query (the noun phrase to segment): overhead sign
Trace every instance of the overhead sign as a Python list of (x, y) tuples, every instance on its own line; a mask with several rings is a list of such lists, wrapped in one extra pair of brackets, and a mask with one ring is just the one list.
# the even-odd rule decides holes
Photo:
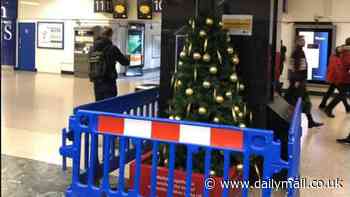
[(252, 36), (253, 32), (253, 16), (251, 15), (224, 15), (222, 16), (223, 28), (229, 31), (227, 32), (231, 35), (235, 35)]
[(113, 5), (113, 17), (116, 18), (120, 18), (124, 19), (128, 18), (128, 2), (125, 0), (114, 0)]
[(94, 12), (99, 13), (99, 12), (103, 12), (110, 13), (112, 10), (112, 0), (94, 0)]
[(153, 0), (153, 8), (154, 12), (161, 12), (162, 10), (162, 0)]
[(17, 19), (17, 0), (1, 0), (1, 19)]
[(39, 22), (38, 25), (38, 48), (58, 49), (64, 49), (64, 23), (62, 22)]
[(152, 19), (153, 11), (153, 7), (152, 3), (154, 3), (150, 0), (139, 0), (137, 1), (138, 19)]
[(17, 1), (15, 0), (1, 0), (1, 65), (15, 65), (16, 63), (16, 31), (17, 11)]

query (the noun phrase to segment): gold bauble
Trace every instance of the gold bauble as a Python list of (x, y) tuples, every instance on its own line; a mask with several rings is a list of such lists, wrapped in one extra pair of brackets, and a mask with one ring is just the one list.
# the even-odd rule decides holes
[(218, 71), (217, 67), (213, 66), (212, 67), (211, 66), (209, 70), (211, 74), (216, 74)]
[(219, 24), (220, 27), (223, 27), (223, 22), (220, 21)]
[(232, 55), (234, 53), (234, 49), (231, 47), (227, 48), (227, 50), (228, 54)]
[(175, 120), (179, 120), (177, 121), (181, 120), (181, 117), (180, 116), (175, 116)]
[(234, 111), (238, 112), (240, 110), (238, 106), (235, 106), (234, 109)]
[(232, 59), (232, 61), (235, 65), (239, 64), (240, 60), (239, 60), (238, 56), (234, 56)]
[(200, 37), (202, 37), (202, 38), (207, 36), (207, 34), (205, 30), (201, 30), (199, 33)]
[(232, 97), (232, 93), (233, 92), (229, 91), (225, 93), (225, 96), (229, 98)]
[(192, 19), (191, 19), (188, 21), (189, 25), (192, 25)]
[(183, 62), (181, 61), (179, 61), (178, 64), (179, 66), (183, 66)]
[(202, 85), (203, 85), (203, 87), (207, 89), (210, 88), (211, 84), (209, 81), (204, 81)]
[(204, 115), (207, 113), (207, 109), (204, 107), (200, 107), (198, 110), (199, 114)]
[(213, 121), (216, 123), (219, 123), (220, 121), (221, 120), (217, 117), (214, 117)]
[(236, 168), (238, 171), (242, 171), (243, 169), (243, 164), (238, 164), (236, 167)]
[(178, 87), (182, 85), (182, 81), (180, 80), (178, 80), (176, 84)]
[(186, 52), (184, 51), (183, 51), (180, 53), (180, 57), (183, 58), (187, 57), (186, 56)]
[(197, 52), (193, 53), (193, 59), (196, 60), (200, 60), (201, 58), (201, 54)]
[(246, 125), (242, 123), (238, 126), (241, 128), (245, 128), (246, 126)]
[(214, 23), (213, 19), (209, 18), (206, 19), (206, 23), (208, 26), (212, 26)]
[(214, 170), (211, 170), (210, 173), (211, 176), (215, 176), (216, 174)]
[(209, 54), (207, 53), (203, 55), (203, 61), (206, 62), (210, 62), (211, 58)]
[(215, 100), (216, 100), (216, 102), (220, 104), (224, 102), (224, 97), (222, 96), (217, 96)]
[(187, 88), (185, 92), (187, 96), (192, 96), (194, 92), (192, 88)]
[(171, 115), (170, 114), (169, 119), (173, 120), (175, 118), (173, 117), (175, 116)]
[(238, 115), (241, 119), (243, 117), (243, 113), (241, 112), (240, 111)]
[(230, 79), (232, 82), (236, 82), (238, 79), (238, 77), (236, 73), (232, 74), (230, 77)]
[(242, 92), (245, 88), (246, 87), (242, 84), (240, 84), (239, 88)]
[(216, 174), (214, 170), (211, 170), (210, 173), (211, 176), (215, 176)]
[(231, 38), (228, 34), (226, 40), (227, 42), (231, 42)]

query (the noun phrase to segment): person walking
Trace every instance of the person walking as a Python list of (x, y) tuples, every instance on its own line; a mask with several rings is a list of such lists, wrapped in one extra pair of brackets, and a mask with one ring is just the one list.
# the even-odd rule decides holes
[[(337, 78), (339, 81), (339, 77), (338, 75), (338, 79), (336, 75), (337, 69), (341, 69), (342, 66), (341, 53), (342, 48), (340, 46), (336, 48), (335, 54), (332, 54), (330, 57), (328, 68), (327, 79), (328, 83), (330, 84), (328, 89), (326, 93), (325, 93), (321, 102), (319, 106), (320, 109), (324, 109), (326, 108), (328, 99), (332, 96), (336, 88)], [(350, 112), (350, 106), (347, 101), (346, 99), (344, 100), (342, 100), (344, 105), (347, 112)]]
[(348, 97), (348, 93), (350, 90), (350, 38), (348, 38), (345, 45), (343, 46), (342, 47), (341, 58), (342, 64), (340, 68), (338, 69), (336, 75), (337, 75), (341, 78), (340, 79), (337, 85), (337, 90), (338, 88), (339, 92), (335, 98), (331, 101), (327, 107), (326, 106), (325, 112), (328, 117), (334, 118), (336, 116), (333, 114), (333, 110), (341, 101), (346, 102), (346, 101)]
[(306, 89), (307, 75), (307, 62), (305, 54), (303, 48), (305, 45), (305, 40), (303, 36), (298, 36), (296, 40), (296, 45), (295, 49), (292, 54), (291, 59), (290, 68), (289, 66), (288, 71), (289, 87), (286, 94), (286, 99), (290, 104), (295, 106), (298, 99), (300, 96), (302, 99), (303, 109), (303, 113), (305, 113), (308, 119), (308, 127), (310, 128), (319, 127), (323, 125), (323, 123), (316, 122), (313, 118), (311, 112), (312, 104), (308, 93)]
[(94, 85), (95, 100), (98, 101), (108, 98), (117, 96), (117, 91), (116, 80), (118, 75), (115, 66), (117, 61), (124, 66), (131, 64), (128, 58), (120, 52), (119, 48), (112, 43), (113, 30), (109, 27), (105, 27), (102, 31), (101, 36), (97, 37), (89, 54), (90, 70), (89, 76)]

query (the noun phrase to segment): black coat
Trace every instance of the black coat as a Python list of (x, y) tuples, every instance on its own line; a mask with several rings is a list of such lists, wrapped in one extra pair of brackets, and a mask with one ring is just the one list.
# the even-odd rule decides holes
[(106, 56), (107, 68), (107, 72), (105, 73), (109, 74), (106, 76), (105, 80), (114, 80), (118, 77), (115, 65), (117, 61), (118, 62), (122, 65), (126, 66), (130, 64), (130, 62), (128, 58), (120, 52), (119, 48), (112, 43), (111, 40), (104, 38), (100, 38), (95, 41), (93, 47), (91, 48), (91, 52), (97, 51), (101, 51), (105, 50)]

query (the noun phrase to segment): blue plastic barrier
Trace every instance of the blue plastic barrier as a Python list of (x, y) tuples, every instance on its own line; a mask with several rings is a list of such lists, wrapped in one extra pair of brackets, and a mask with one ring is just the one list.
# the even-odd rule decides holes
[[(150, 179), (151, 184), (150, 196), (156, 196), (157, 166), (158, 157), (157, 152), (160, 144), (168, 144), (170, 148), (169, 159), (167, 197), (173, 196), (173, 188), (175, 161), (175, 150), (179, 144), (187, 146), (186, 179), (186, 191), (185, 196), (191, 196), (192, 156), (199, 148), (205, 148), (205, 167), (204, 178), (210, 177), (211, 154), (213, 150), (219, 150), (224, 152), (224, 160), (223, 179), (227, 180), (229, 176), (231, 154), (243, 154), (243, 180), (249, 180), (249, 163), (252, 155), (260, 156), (264, 158), (262, 179), (266, 181), (270, 180), (274, 174), (284, 169), (288, 170), (288, 178), (295, 180), (299, 177), (301, 124), (301, 101), (299, 100), (295, 109), (291, 126), (289, 132), (288, 155), (288, 161), (281, 160), (281, 145), (279, 141), (274, 139), (273, 131), (245, 128), (243, 129), (231, 126), (184, 121), (179, 121), (157, 118), (158, 89), (153, 89), (78, 107), (74, 111), (74, 115), (70, 117), (68, 131), (64, 128), (62, 138), (62, 146), (59, 151), (63, 157), (63, 169), (66, 169), (66, 157), (73, 158), (72, 175), (72, 182), (66, 193), (66, 197), (97, 197), (108, 196), (112, 197), (133, 196), (140, 196), (141, 156), (147, 151), (152, 151), (152, 167)], [(126, 164), (135, 159), (135, 174), (132, 189), (126, 187), (124, 178)], [(155, 130), (162, 128), (169, 128), (173, 126), (179, 129), (178, 138), (157, 137)], [(111, 188), (110, 181), (110, 172), (119, 169), (117, 188)], [(103, 137), (103, 157), (98, 160), (98, 136)], [(288, 187), (287, 197), (297, 196), (298, 190), (292, 187)], [(263, 197), (271, 196), (272, 188), (265, 188), (261, 190)], [(248, 188), (242, 188), (242, 196), (249, 196)], [(228, 196), (230, 190), (226, 187), (222, 192), (222, 196)], [(70, 133), (74, 141), (70, 145), (66, 143)], [(203, 187), (203, 196), (207, 197), (211, 193)], [(229, 139), (218, 142), (216, 138), (221, 136)], [(172, 130), (161, 130), (161, 132), (177, 132)], [(84, 161), (84, 170), (79, 166)], [(186, 132), (192, 132), (189, 138)], [(85, 152), (81, 153), (84, 146)]]

